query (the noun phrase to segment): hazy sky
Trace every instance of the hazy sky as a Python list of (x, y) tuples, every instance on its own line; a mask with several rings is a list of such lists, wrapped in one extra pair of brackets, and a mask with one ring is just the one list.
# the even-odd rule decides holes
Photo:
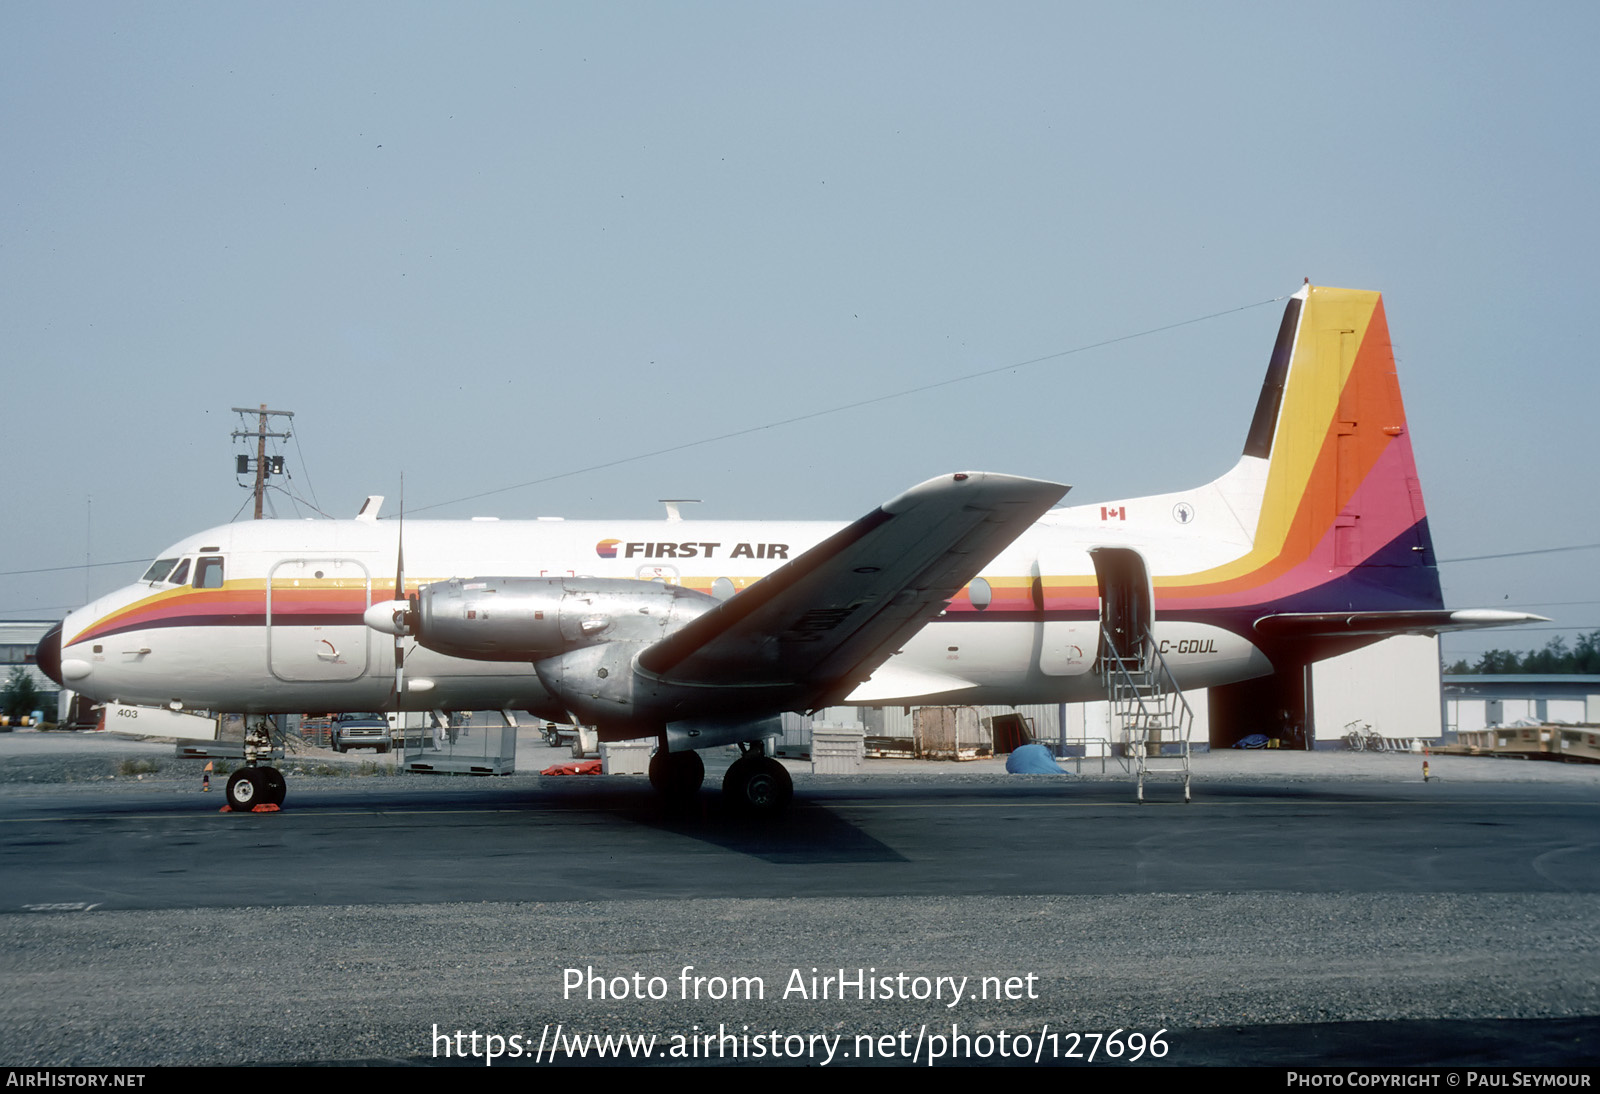
[[(150, 557), (178, 537), (231, 519), (247, 497), (233, 476), (235, 405), (294, 410), (289, 488), (341, 517), (378, 492), (436, 516), (655, 517), (662, 496), (703, 497), (698, 516), (851, 519), (916, 481), (964, 467), (1071, 481), (1075, 503), (1177, 489), (1217, 476), (1237, 458), (1282, 309), (1277, 303), (837, 414), (447, 506), (454, 499), (1259, 303), (1314, 283), (1383, 290), (1437, 549), (1443, 559), (1598, 542), (1591, 269), (1597, 246), (1597, 8), (1585, 4), (1176, 5), (275, 3), (14, 3), (0, 6), (0, 97), (5, 105), (0, 266), (7, 451), (0, 571)], [(1450, 605), (1525, 608), (1579, 630), (1600, 628), (1599, 550), (1444, 565)], [(0, 617), (52, 617), (138, 575), (138, 564), (0, 577)], [(1447, 638), (1446, 656), (1542, 645), (1555, 631)], [(278, 515), (311, 514), (276, 495)]]

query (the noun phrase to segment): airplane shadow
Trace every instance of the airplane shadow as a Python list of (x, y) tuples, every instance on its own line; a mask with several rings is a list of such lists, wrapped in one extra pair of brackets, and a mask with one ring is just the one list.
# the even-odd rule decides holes
[(810, 802), (798, 795), (789, 810), (779, 817), (753, 817), (726, 806), (717, 790), (703, 790), (692, 799), (677, 803), (660, 799), (653, 791), (628, 791), (606, 801), (594, 801), (595, 808), (606, 808), (638, 825), (776, 864), (906, 862), (906, 857), (833, 812), (824, 804)]
[[(908, 858), (839, 814), (824, 795), (814, 799), (801, 790), (787, 812), (777, 817), (752, 817), (726, 805), (712, 777), (697, 795), (681, 803), (665, 800), (639, 778), (602, 776), (517, 778), (513, 781), (449, 780), (425, 791), (426, 808), (439, 813), (501, 809), (563, 824), (556, 818), (586, 815), (605, 827), (634, 827), (694, 841), (775, 864), (862, 863), (903, 863)], [(415, 792), (366, 794), (336, 790), (317, 794), (315, 807), (333, 810), (387, 808), (402, 812), (422, 805)], [(287, 807), (308, 804), (304, 794)], [(508, 824), (524, 823), (508, 817)]]

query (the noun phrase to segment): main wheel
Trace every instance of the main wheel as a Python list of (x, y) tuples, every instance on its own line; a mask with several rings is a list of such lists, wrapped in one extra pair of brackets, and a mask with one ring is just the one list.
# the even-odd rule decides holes
[(793, 785), (787, 769), (775, 759), (764, 756), (746, 756), (737, 761), (728, 769), (723, 782), (723, 794), (733, 807), (743, 812), (771, 816), (781, 813), (792, 800)]
[(704, 762), (697, 751), (671, 753), (659, 748), (651, 759), (649, 766), (649, 779), (654, 788), (667, 796), (676, 798), (693, 796), (699, 790), (704, 780)]
[(247, 767), (234, 772), (229, 778), (226, 788), (226, 796), (229, 806), (235, 811), (250, 811), (255, 805), (266, 804), (267, 799), (260, 775), (260, 769)]
[(286, 798), (286, 778), (278, 769), (270, 767), (255, 768), (262, 796), (260, 804), (281, 805)]

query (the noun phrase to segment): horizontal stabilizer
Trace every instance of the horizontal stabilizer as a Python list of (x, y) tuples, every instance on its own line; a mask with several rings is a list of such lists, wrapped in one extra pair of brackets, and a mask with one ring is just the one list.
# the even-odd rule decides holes
[(1434, 635), (1448, 631), (1460, 631), (1550, 621), (1546, 617), (1525, 613), (1486, 609), (1457, 610), (1431, 609), (1419, 610), (1313, 613), (1285, 613), (1266, 616), (1256, 621), (1255, 628), (1261, 636), (1279, 639), (1309, 639), (1385, 635)]

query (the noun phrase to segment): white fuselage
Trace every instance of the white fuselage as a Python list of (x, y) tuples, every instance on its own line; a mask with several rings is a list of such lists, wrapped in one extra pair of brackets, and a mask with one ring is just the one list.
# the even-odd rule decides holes
[[(393, 640), (361, 623), (364, 608), (393, 598), (398, 525), (360, 520), (239, 522), (184, 539), (162, 554), (197, 571), (202, 559), (222, 559), (213, 589), (141, 580), (71, 613), (63, 625), (61, 659), (66, 685), (99, 700), (247, 712), (367, 710), (393, 703)], [(1194, 573), (1248, 550), (1248, 540), (1173, 521), (1139, 523), (1121, 502), (1121, 514), (1093, 505), (1050, 512), (984, 568), (988, 598), (962, 596), (889, 658), (848, 700), (868, 706), (937, 701), (986, 704), (1082, 701), (1102, 694), (1094, 667), (1099, 639), (1098, 603), (1089, 548), (1111, 544), (1140, 548), (1154, 573)], [(624, 521), (412, 521), (404, 523), (405, 585), (479, 576), (586, 576), (672, 582), (726, 599), (798, 556), (841, 526), (818, 522)], [(447, 657), (406, 642), (406, 706), (415, 709), (511, 709), (558, 716), (531, 665)], [(1154, 635), (1182, 687), (1204, 687), (1270, 673), (1268, 658), (1235, 631), (1199, 620), (1164, 621), (1157, 617)], [(1160, 515), (1172, 507), (1164, 497), (1141, 500), (1141, 510)], [(1041, 587), (1048, 589), (1050, 613), (1037, 611)]]

